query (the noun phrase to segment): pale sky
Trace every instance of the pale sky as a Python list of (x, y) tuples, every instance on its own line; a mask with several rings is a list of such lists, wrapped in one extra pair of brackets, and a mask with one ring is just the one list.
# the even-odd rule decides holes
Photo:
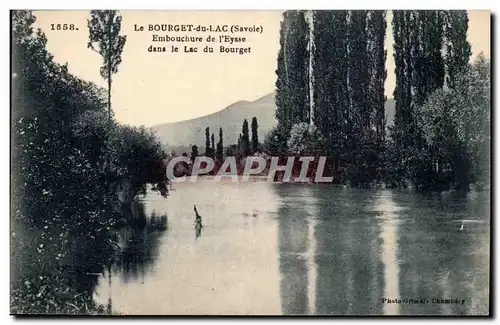
[[(112, 95), (112, 107), (119, 122), (129, 124), (147, 126), (190, 119), (216, 112), (239, 100), (254, 100), (274, 91), (276, 60), (279, 47), (279, 29), (282, 16), (281, 11), (120, 11), (123, 17), (121, 34), (128, 35), (118, 73), (113, 76)], [(36, 11), (37, 25), (46, 33), (48, 40), (48, 50), (57, 62), (68, 63), (70, 72), (84, 79), (107, 88), (107, 83), (100, 77), (99, 69), (103, 61), (98, 54), (87, 48), (88, 37), (87, 20), (90, 11)], [(247, 37), (247, 42), (225, 46), (251, 47), (251, 54), (219, 54), (220, 43), (213, 43), (214, 53), (182, 53), (184, 45), (192, 45), (192, 43), (179, 44), (179, 53), (148, 53), (149, 45), (172, 47), (173, 42), (152, 42), (153, 34), (161, 36), (203, 36), (200, 51), (208, 44), (205, 40), (208, 35), (225, 35)], [(490, 57), (490, 11), (469, 11), (469, 26), (468, 39), (472, 46), (473, 57), (481, 52)], [(244, 26), (262, 26), (263, 33), (212, 33), (147, 31), (149, 24), (237, 25)], [(388, 51), (386, 93), (391, 98), (395, 84), (391, 24), (389, 11), (386, 47)], [(79, 31), (52, 31), (50, 24), (74, 24)], [(145, 31), (134, 31), (135, 24), (144, 26)]]

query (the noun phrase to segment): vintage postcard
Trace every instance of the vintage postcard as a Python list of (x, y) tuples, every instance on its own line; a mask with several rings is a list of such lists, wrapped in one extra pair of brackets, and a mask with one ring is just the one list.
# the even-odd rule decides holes
[(490, 57), (490, 12), (461, 10), (313, 10), (253, 11), (15, 10), (11, 12), (11, 244), (10, 312), (14, 315), (225, 315), (450, 316), (490, 315), (491, 68)]

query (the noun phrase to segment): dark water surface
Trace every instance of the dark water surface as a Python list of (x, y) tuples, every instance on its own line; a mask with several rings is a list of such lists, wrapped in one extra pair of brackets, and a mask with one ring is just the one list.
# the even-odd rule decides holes
[[(273, 184), (262, 182), (240, 183), (223, 182), (215, 183), (207, 179), (192, 183), (179, 183), (166, 201), (152, 192), (143, 199), (147, 215), (168, 215), (167, 229), (120, 230), (122, 257), (111, 269), (111, 274), (100, 275), (94, 295), (96, 301), (105, 304), (111, 302), (114, 311), (124, 314), (247, 314), (258, 315), (271, 314), (394, 315), (452, 315), (487, 314), (489, 307), (489, 251), (490, 233), (488, 193), (469, 193), (466, 197), (448, 193), (425, 196), (409, 191), (348, 189), (326, 185)], [(194, 223), (193, 203), (203, 218), (203, 227), (197, 237)], [(459, 299), (461, 304), (435, 303), (434, 299)], [(427, 303), (403, 303), (405, 299), (427, 299)], [(402, 303), (383, 303), (382, 298), (402, 299)]]

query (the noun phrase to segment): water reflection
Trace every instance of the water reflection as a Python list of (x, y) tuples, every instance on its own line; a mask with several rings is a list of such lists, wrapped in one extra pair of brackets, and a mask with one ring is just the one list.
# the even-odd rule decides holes
[(356, 210), (362, 211), (365, 207), (353, 204), (351, 196), (341, 189), (336, 188), (333, 192), (323, 187), (284, 186), (280, 185), (274, 188), (284, 198), (282, 206), (278, 211), (280, 248), (279, 255), (280, 262), (283, 314), (355, 314), (376, 313), (377, 300), (381, 295), (376, 293), (380, 290), (379, 267), (377, 249), (377, 229), (367, 226), (367, 220), (357, 217)]
[(311, 217), (307, 200), (311, 197), (305, 195), (304, 187), (291, 184), (284, 184), (281, 186), (276, 185), (276, 191), (283, 199), (282, 203), (278, 210), (278, 224), (279, 266), (281, 277), (280, 292), (281, 290), (281, 301), (283, 313), (292, 315), (295, 314), (308, 314), (309, 298), (308, 291), (309, 287), (308, 278), (308, 264), (309, 240), (308, 234), (309, 232), (308, 218)]
[[(139, 281), (144, 282), (146, 275), (154, 270), (155, 261), (159, 254), (159, 240), (168, 228), (168, 219), (166, 214), (158, 214), (154, 211), (148, 213), (144, 202), (138, 201), (133, 204), (131, 208), (128, 224), (115, 230), (115, 252), (114, 263), (104, 270), (98, 281), (102, 284), (107, 282), (108, 291), (107, 306), (108, 310), (113, 310), (112, 306), (113, 278), (119, 278), (118, 287), (121, 282), (127, 283), (133, 281)], [(103, 303), (102, 299), (97, 300)]]
[(200, 223), (196, 223), (195, 228), (195, 236), (197, 240), (201, 235), (202, 228), (203, 228), (201, 224)]
[[(184, 183), (175, 185), (176, 191), (166, 200), (157, 197), (150, 192), (145, 199), (147, 213), (154, 209), (168, 214), (168, 231), (160, 235), (159, 252), (154, 264), (154, 270), (147, 272), (142, 278), (125, 282), (122, 274), (118, 268), (113, 269), (113, 281), (111, 289), (103, 277), (100, 280), (95, 300), (104, 301), (111, 295), (114, 310), (122, 314), (147, 315), (168, 315), (202, 314), (275, 315), (280, 314), (279, 273), (276, 257), (277, 247), (275, 211), (277, 199), (265, 184), (221, 183), (215, 184), (207, 180), (201, 180), (196, 184)], [(202, 236), (197, 239), (193, 234), (193, 203), (203, 217)]]
[[(380, 238), (382, 239), (381, 260), (384, 267), (384, 293), (383, 298), (392, 300), (395, 299), (400, 299), (399, 286), (399, 266), (397, 258), (398, 230), (399, 223), (400, 221), (395, 214), (399, 210), (392, 200), (392, 193), (388, 191), (383, 191), (378, 197), (376, 204), (376, 209), (381, 212), (377, 216), (381, 223), (381, 227)], [(386, 315), (399, 315), (399, 303), (389, 303), (385, 302), (383, 305), (383, 313)]]
[[(430, 304), (404, 304), (400, 306), (402, 314), (433, 314), (456, 315), (486, 313), (488, 309), (489, 251), (489, 213), (488, 198), (472, 193), (465, 197), (450, 194), (419, 197), (403, 194), (393, 197), (396, 204), (407, 207), (400, 214), (405, 221), (405, 230), (401, 231), (398, 256), (401, 270), (399, 276), (400, 290), (402, 297), (424, 297), (430, 300)], [(432, 299), (466, 299), (465, 304), (440, 304), (432, 303)], [(464, 231), (460, 231), (459, 225), (464, 221), (469, 221)]]
[(140, 277), (144, 279), (146, 273), (152, 270), (156, 259), (159, 253), (158, 247), (160, 238), (167, 229), (168, 223), (168, 217), (164, 214), (158, 215), (155, 210), (148, 214), (144, 202), (139, 201), (134, 203), (132, 207), (133, 212), (128, 225), (120, 228), (116, 231), (118, 239), (117, 245), (118, 247), (118, 257), (114, 266), (122, 275), (124, 281), (136, 280)]
[(315, 211), (315, 207), (316, 203), (314, 197), (310, 192), (310, 188), (306, 188), (305, 197), (309, 197), (308, 202), (305, 202), (306, 206), (307, 218), (306, 217), (308, 232), (307, 231), (308, 239), (308, 248), (306, 258), (307, 256), (307, 265), (308, 301), (308, 314), (316, 314), (316, 292), (317, 270), (316, 259), (317, 249), (317, 245), (315, 231), (317, 223), (317, 212)]
[[(448, 193), (438, 195), (424, 196), (408, 191), (382, 191), (345, 189), (318, 185), (307, 188), (291, 185), (276, 185), (273, 190), (282, 198), (278, 213), (279, 258), (280, 263), (282, 312), (286, 314), (371, 315), (427, 315), (484, 314), (488, 312), (489, 214), (488, 197), (473, 192), (465, 197)], [(427, 299), (428, 303), (421, 304), (409, 303), (382, 303), (382, 298), (395, 299)], [(439, 304), (432, 299), (467, 299), (465, 304)], [(464, 231), (460, 231), (460, 224), (465, 224)], [(312, 290), (316, 293), (312, 300), (311, 295)], [(313, 263), (310, 256), (316, 256)], [(315, 277), (315, 284), (310, 283)]]
[(383, 289), (382, 266), (378, 258), (379, 240), (379, 229), (377, 225), (369, 221), (374, 216), (372, 195), (369, 191), (355, 192), (340, 188), (325, 188), (321, 186), (316, 188), (316, 194), (319, 198), (318, 203), (318, 217), (319, 221), (316, 227), (316, 239), (318, 243), (318, 254), (316, 258), (318, 267), (317, 290), (317, 314), (326, 315), (355, 315), (380, 314), (380, 307), (379, 300)]
[(202, 218), (199, 214), (197, 210), (196, 205), (194, 205), (195, 219), (195, 238), (197, 239), (201, 236), (201, 232), (203, 227), (202, 222)]
[[(462, 197), (449, 194), (424, 196), (408, 191), (357, 190), (319, 184), (313, 185), (253, 183), (215, 183), (204, 180), (195, 185), (187, 183), (177, 185), (177, 191), (165, 201), (150, 194), (145, 198), (144, 215), (149, 217), (142, 228), (127, 227), (118, 232), (122, 249), (117, 262), (111, 269), (111, 285), (107, 274), (99, 277), (96, 300), (105, 304), (110, 297), (115, 311), (125, 314), (199, 314), (302, 315), (309, 314), (332, 315), (385, 315), (484, 314), (488, 311), (489, 253), (489, 197), (475, 193)], [(416, 298), (467, 298), (466, 304), (382, 304), (383, 297), (391, 299)], [(193, 204), (197, 205), (203, 217), (203, 236), (193, 236)], [(168, 222), (160, 216), (169, 215)]]

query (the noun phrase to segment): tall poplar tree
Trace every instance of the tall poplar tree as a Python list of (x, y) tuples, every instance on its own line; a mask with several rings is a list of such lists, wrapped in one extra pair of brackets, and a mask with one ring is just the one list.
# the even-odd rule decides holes
[(275, 84), (275, 103), (277, 107), (276, 109), (275, 116), (278, 126), (286, 130), (289, 122), (290, 110), (291, 109), (288, 100), (288, 68), (285, 53), (285, 44), (287, 44), (288, 23), (286, 11), (283, 15), (283, 20), (280, 24), (280, 47), (277, 59), (277, 68), (275, 72), (277, 76)]
[(364, 113), (364, 120), (363, 137), (361, 143), (361, 147), (356, 158), (357, 164), (356, 171), (358, 175), (358, 181), (362, 184), (367, 185), (376, 180), (380, 180), (383, 175), (381, 172), (383, 153), (385, 149), (385, 130), (386, 126), (385, 105), (386, 98), (385, 93), (385, 82), (387, 74), (385, 64), (386, 59), (385, 38), (387, 25), (386, 20), (386, 12), (381, 10), (372, 10), (367, 12), (366, 21), (366, 52), (367, 72), (368, 82), (363, 85), (366, 86), (366, 110)]
[(464, 72), (468, 65), (471, 54), (471, 48), (470, 44), (467, 40), (468, 22), (468, 18), (467, 11), (463, 10), (451, 10), (444, 12), (445, 30), (445, 61), (447, 69), (447, 83), (449, 87), (453, 88), (456, 82), (457, 76)]
[(349, 82), (350, 108), (352, 116), (353, 132), (349, 138), (354, 145), (360, 142), (370, 126), (370, 110), (368, 98), (368, 90), (370, 81), (369, 77), (368, 62), (366, 23), (367, 19), (367, 11), (363, 10), (350, 11), (349, 19), (348, 40), (349, 61), (348, 80)]
[(445, 66), (442, 53), (443, 43), (443, 15), (441, 11), (430, 10), (426, 11), (395, 11), (393, 20), (394, 47), (396, 66), (396, 75), (397, 83), (395, 92), (396, 106), (396, 114), (403, 119), (403, 124), (414, 127), (411, 116), (415, 109), (422, 105), (429, 94), (442, 87), (444, 83)]
[(221, 162), (223, 159), (223, 131), (221, 126), (219, 129), (219, 140), (217, 144), (217, 157)]
[(206, 156), (210, 156), (210, 131), (208, 125), (205, 130), (205, 139), (206, 137), (205, 146), (205, 152)]
[(254, 153), (258, 151), (259, 144), (258, 133), (258, 125), (257, 118), (255, 117), (252, 118), (251, 129), (251, 140), (252, 152)]
[(307, 36), (308, 40), (307, 47), (308, 64), (307, 65), (308, 92), (309, 102), (309, 113), (308, 115), (309, 123), (311, 126), (315, 124), (315, 68), (314, 70), (315, 62), (315, 32), (314, 28), (315, 14), (315, 10), (308, 10), (304, 12), (304, 18), (307, 23), (307, 27), (308, 31)]
[(211, 139), (211, 147), (212, 157), (213, 159), (216, 151), (215, 150), (215, 137), (213, 133), (212, 132)]
[(385, 106), (386, 97), (385, 94), (385, 83), (387, 75), (387, 71), (385, 65), (387, 53), (385, 46), (386, 31), (387, 27), (386, 16), (386, 11), (380, 10), (373, 10), (368, 13), (367, 28), (368, 54), (369, 52), (368, 62), (370, 81), (368, 92), (368, 99), (371, 110), (372, 119), (376, 133), (377, 141), (381, 144), (385, 139), (385, 129), (386, 125)]
[(242, 130), (242, 132), (241, 143), (244, 156), (248, 156), (250, 153), (249, 131), (248, 125), (248, 121), (245, 119), (243, 123)]
[(395, 68), (396, 85), (393, 94), (395, 101), (395, 106), (394, 125), (391, 130), (392, 148), (391, 152), (386, 163), (390, 177), (389, 181), (394, 185), (398, 185), (402, 184), (406, 177), (409, 169), (408, 163), (405, 157), (406, 149), (408, 147), (407, 138), (409, 133), (408, 129), (411, 124), (410, 104), (411, 100), (408, 90), (409, 73), (410, 69), (408, 56), (411, 50), (408, 39), (409, 32), (408, 29), (410, 24), (408, 12), (403, 10), (393, 11), (392, 25), (393, 35), (393, 45)]
[(426, 82), (423, 78), (420, 71), (415, 71), (416, 68), (422, 68), (422, 58), (419, 39), (420, 39), (419, 30), (421, 28), (416, 11), (404, 10), (406, 11), (394, 11), (392, 24), (393, 26), (395, 68), (396, 82), (396, 87), (394, 92), (394, 96), (396, 103), (394, 127), (397, 134), (396, 144), (404, 149), (413, 144), (412, 139), (415, 133), (415, 124), (413, 120), (413, 111), (416, 105), (416, 98), (421, 96), (422, 88)]
[(385, 101), (384, 86), (386, 76), (385, 65), (386, 54), (384, 49), (386, 24), (384, 11), (373, 11), (357, 10), (348, 12), (348, 35), (347, 39), (348, 51), (348, 70), (347, 81), (349, 114), (343, 119), (347, 122), (346, 135), (344, 143), (347, 172), (345, 179), (355, 186), (368, 186), (379, 176), (378, 171), (380, 163), (380, 157), (379, 153), (385, 130), (385, 112), (384, 105)]
[(308, 55), (307, 51), (308, 37), (308, 25), (302, 11), (291, 10), (284, 12), (280, 32), (280, 49), (278, 54), (278, 58), (275, 102), (277, 107), (276, 116), (278, 127), (288, 134), (292, 125), (301, 122), (309, 122), (309, 113), (308, 64)]
[(112, 75), (118, 72), (118, 67), (122, 60), (121, 56), (126, 40), (126, 36), (120, 35), (121, 24), (122, 18), (116, 10), (91, 10), (91, 16), (88, 20), (89, 40), (88, 47), (101, 55), (103, 59), (103, 64), (100, 69), (100, 74), (108, 83), (108, 116), (111, 120), (111, 97)]
[(348, 69), (347, 54), (347, 11), (338, 10), (334, 11), (319, 10), (314, 12), (314, 30), (315, 44), (314, 48), (315, 98), (315, 124), (325, 139), (324, 148), (325, 153), (338, 157), (344, 150), (343, 145), (345, 141), (347, 116), (349, 112), (348, 105), (347, 73)]
[(417, 90), (415, 101), (417, 106), (421, 106), (427, 97), (436, 90), (443, 87), (445, 76), (445, 64), (442, 52), (443, 46), (443, 36), (444, 32), (443, 25), (443, 12), (436, 10), (423, 10), (415, 12), (416, 18), (415, 17), (417, 29), (415, 33), (419, 33), (416, 46), (421, 50), (417, 52), (419, 55), (414, 57), (416, 79), (415, 86)]
[[(442, 161), (446, 159), (442, 154), (446, 151), (450, 152), (450, 148), (441, 148), (444, 144), (437, 141), (431, 144), (424, 138), (422, 128), (427, 126), (417, 123), (421, 108), (429, 96), (433, 94), (444, 86), (446, 79), (448, 86), (453, 88), (457, 77), (465, 71), (470, 57), (470, 46), (466, 40), (467, 30), (467, 13), (463, 11), (443, 11), (430, 10), (426, 11), (395, 11), (393, 21), (394, 49), (396, 68), (396, 87), (395, 91), (396, 107), (395, 122), (393, 135), (395, 146), (395, 154), (399, 156), (398, 160), (403, 163), (405, 171), (405, 178), (410, 179), (416, 186), (421, 188), (434, 186), (441, 174)], [(441, 120), (442, 128), (450, 131), (454, 126), (450, 124), (450, 119)], [(455, 151), (459, 152), (464, 149), (457, 147)], [(465, 163), (456, 158), (457, 164)]]

